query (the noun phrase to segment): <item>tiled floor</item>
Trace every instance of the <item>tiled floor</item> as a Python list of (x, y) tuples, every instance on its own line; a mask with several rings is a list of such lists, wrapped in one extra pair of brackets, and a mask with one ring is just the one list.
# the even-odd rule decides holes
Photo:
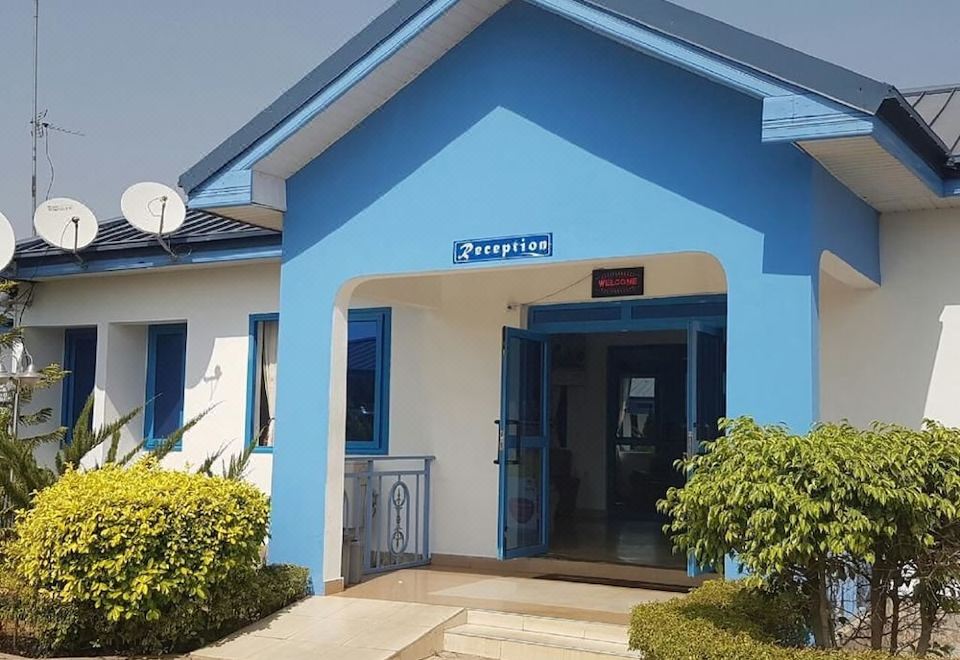
[(192, 658), (215, 660), (239, 660), (270, 659), (297, 660), (310, 658), (364, 660), (418, 660), (441, 648), (443, 629), (467, 620), (462, 608), (423, 604), (333, 596), (308, 598), (219, 642), (191, 654)]
[(463, 572), (454, 572), (426, 569), (410, 569), (384, 575), (349, 589), (343, 594), (350, 597), (431, 604), (611, 623), (627, 623), (631, 608), (641, 602), (659, 601), (677, 597), (675, 593), (601, 585), (557, 581), (520, 577), (503, 577)]
[(686, 568), (686, 556), (673, 552), (671, 543), (662, 532), (662, 522), (623, 520), (581, 516), (568, 518), (558, 518), (551, 530), (550, 554), (570, 559), (655, 566), (667, 568)]
[[(623, 624), (628, 621), (631, 608), (641, 602), (658, 601), (676, 597), (675, 593), (599, 585), (426, 569), (410, 569), (384, 575), (352, 588), (340, 595), (308, 598), (217, 643), (193, 653), (190, 657), (207, 660), (304, 659), (311, 658), (365, 660), (419, 660), (444, 648), (444, 630), (466, 624), (468, 609), (562, 618), (576, 621)], [(580, 623), (590, 628), (598, 623)]]

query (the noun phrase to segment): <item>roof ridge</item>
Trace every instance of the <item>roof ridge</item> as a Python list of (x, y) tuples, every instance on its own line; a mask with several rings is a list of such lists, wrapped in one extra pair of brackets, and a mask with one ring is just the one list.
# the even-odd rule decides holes
[(948, 83), (926, 86), (920, 86), (903, 89), (901, 92), (904, 96), (909, 96), (923, 94), (927, 94), (946, 93), (960, 89), (960, 82), (955, 83)]

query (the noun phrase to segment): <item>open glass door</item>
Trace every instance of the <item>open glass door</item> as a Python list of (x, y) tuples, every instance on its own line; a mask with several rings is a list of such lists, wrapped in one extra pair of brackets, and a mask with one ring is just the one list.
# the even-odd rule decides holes
[[(687, 453), (692, 455), (701, 451), (703, 442), (717, 437), (718, 431), (717, 421), (725, 414), (724, 356), (724, 340), (722, 328), (695, 321), (688, 324), (687, 360), (688, 410)], [(691, 555), (688, 559), (688, 575), (695, 576), (711, 569), (699, 565)]]
[(549, 451), (548, 404), (549, 382), (549, 344), (545, 335), (514, 328), (503, 328), (501, 414), (499, 426), (499, 527), (498, 552), (501, 559), (541, 554), (547, 552), (548, 534), (548, 471)]

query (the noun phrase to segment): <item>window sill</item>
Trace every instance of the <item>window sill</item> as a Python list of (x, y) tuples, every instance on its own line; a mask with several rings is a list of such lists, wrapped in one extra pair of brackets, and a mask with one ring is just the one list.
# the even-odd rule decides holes
[(258, 446), (253, 449), (253, 454), (272, 454), (275, 448), (271, 446)]

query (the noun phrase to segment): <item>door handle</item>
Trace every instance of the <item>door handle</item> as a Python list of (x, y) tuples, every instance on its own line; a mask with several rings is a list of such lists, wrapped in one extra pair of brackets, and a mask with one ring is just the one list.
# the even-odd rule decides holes
[(496, 465), (500, 465), (500, 455), (502, 451), (503, 445), (503, 431), (501, 427), (501, 423), (500, 419), (495, 419), (494, 423), (498, 428), (498, 444), (497, 457), (492, 461)]

